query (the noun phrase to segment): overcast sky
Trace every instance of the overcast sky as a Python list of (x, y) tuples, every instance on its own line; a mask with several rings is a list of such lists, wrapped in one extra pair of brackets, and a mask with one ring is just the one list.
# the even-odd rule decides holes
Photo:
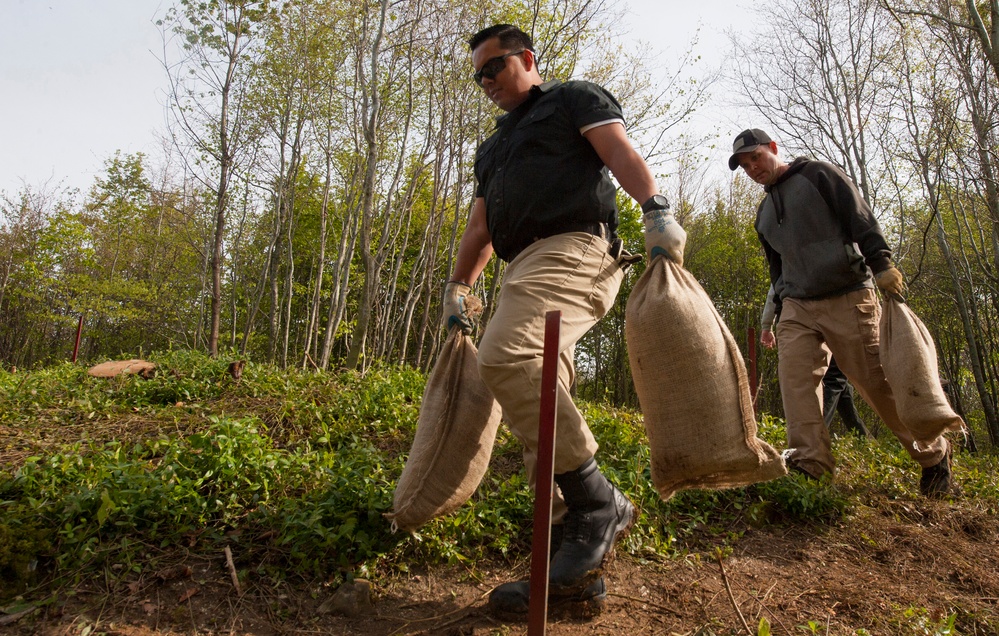
[[(165, 129), (165, 74), (160, 62), (162, 42), (156, 22), (172, 4), (171, 0), (0, 0), (0, 88), (0, 190), (12, 195), (26, 184), (32, 188), (66, 186), (87, 190), (107, 159), (118, 149), (125, 153), (143, 152), (157, 157), (160, 136)], [(667, 53), (682, 53), (697, 28), (701, 27), (700, 51), (708, 64), (720, 63), (729, 44), (723, 32), (745, 18), (749, 11), (728, 0), (700, 0), (694, 3), (657, 0), (621, 0), (629, 5), (632, 35)], [(722, 122), (724, 136), (731, 137), (739, 130), (728, 130)]]

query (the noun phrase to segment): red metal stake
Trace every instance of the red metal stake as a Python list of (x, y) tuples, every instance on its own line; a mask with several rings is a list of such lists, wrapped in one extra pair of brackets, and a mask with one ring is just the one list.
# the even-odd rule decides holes
[(546, 629), (550, 540), (553, 489), (555, 428), (561, 311), (547, 311), (545, 328), (541, 392), (535, 504), (534, 509), (528, 621), (528, 636), (545, 636)]
[(758, 415), (757, 398), (759, 388), (757, 374), (756, 330), (750, 326), (747, 330), (749, 361), (749, 380), (753, 406), (755, 415)]
[(72, 357), (71, 362), (76, 363), (81, 339), (83, 323), (84, 316), (81, 314), (79, 318), (78, 325)]

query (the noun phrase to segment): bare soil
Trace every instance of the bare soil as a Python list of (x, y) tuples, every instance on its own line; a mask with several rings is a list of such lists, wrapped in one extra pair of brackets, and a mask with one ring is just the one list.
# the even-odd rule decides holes
[[(650, 561), (621, 551), (605, 571), (609, 594), (603, 611), (595, 616), (579, 616), (565, 610), (551, 611), (546, 633), (559, 636), (627, 634), (687, 635), (756, 634), (761, 618), (768, 620), (773, 634), (935, 634), (949, 615), (956, 616), (956, 634), (999, 635), (999, 522), (995, 511), (981, 509), (973, 500), (937, 501), (914, 497), (871, 501), (837, 524), (743, 527), (732, 552), (720, 564), (708, 549), (669, 561)], [(447, 635), (527, 634), (527, 621), (506, 621), (491, 615), (487, 607), (488, 592), (501, 582), (526, 576), (528, 557), (513, 564), (476, 563), (474, 568), (413, 569), (407, 575), (372, 581), (370, 603), (337, 610), (332, 602), (335, 590), (330, 586), (266, 587), (251, 581), (235, 589), (222, 554), (211, 560), (189, 557), (170, 570), (112, 586), (106, 580), (88, 582), (60, 602), (0, 625), (2, 633), (87, 636), (100, 633), (125, 636), (216, 634)]]

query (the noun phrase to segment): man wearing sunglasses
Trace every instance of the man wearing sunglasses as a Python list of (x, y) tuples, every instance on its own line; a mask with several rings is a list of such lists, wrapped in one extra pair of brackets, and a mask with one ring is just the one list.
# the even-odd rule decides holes
[[(598, 609), (606, 595), (602, 566), (617, 539), (632, 525), (637, 514), (632, 503), (604, 477), (593, 458), (599, 446), (568, 391), (574, 379), (573, 346), (612, 307), (626, 270), (635, 258), (625, 251), (615, 233), (618, 219), (612, 173), (622, 188), (642, 206), (646, 228), (645, 243), (650, 256), (664, 255), (682, 264), (685, 233), (675, 220), (648, 167), (627, 138), (621, 107), (611, 94), (593, 83), (578, 81), (542, 81), (531, 37), (515, 26), (502, 24), (483, 29), (469, 40), (475, 81), (502, 111), (493, 134), (478, 149), (475, 162), (476, 196), (459, 248), (454, 270), (445, 288), (444, 323), (470, 331), (473, 325), (463, 313), (463, 300), (494, 253), (508, 264), (496, 309), (482, 337), (479, 350), (479, 372), (501, 406), (509, 426), (524, 445), (524, 458), (530, 480), (534, 485), (545, 313), (558, 309), (562, 314), (554, 471), (559, 492), (553, 505), (552, 556), (548, 589), (552, 602), (582, 601)], [(501, 584), (490, 596), (490, 607), (502, 613), (526, 613), (529, 595), (528, 581)]]

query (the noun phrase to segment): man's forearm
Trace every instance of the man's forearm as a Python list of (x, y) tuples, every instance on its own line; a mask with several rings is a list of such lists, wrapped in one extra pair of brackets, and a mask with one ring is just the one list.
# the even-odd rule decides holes
[(468, 223), (459, 243), (458, 251), (453, 272), (449, 280), (460, 282), (472, 286), (486, 266), (493, 253), (491, 238), (489, 234), (484, 201), (480, 198), (476, 198)]

